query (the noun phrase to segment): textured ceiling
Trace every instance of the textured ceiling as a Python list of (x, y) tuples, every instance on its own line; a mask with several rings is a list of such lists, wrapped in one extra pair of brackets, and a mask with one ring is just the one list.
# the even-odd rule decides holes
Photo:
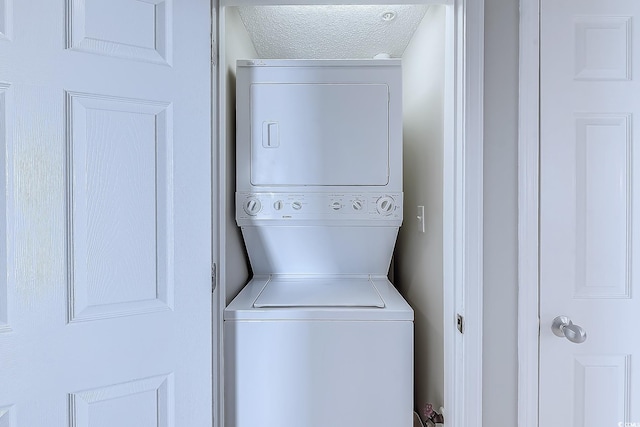
[[(348, 6), (244, 6), (237, 9), (260, 58), (317, 59), (371, 58), (380, 53), (386, 53), (393, 57), (401, 57), (414, 32), (420, 23), (428, 7), (424, 5), (378, 5), (374, 6), (352, 5)], [(383, 16), (390, 11), (395, 12), (395, 18), (389, 21), (384, 20)]]

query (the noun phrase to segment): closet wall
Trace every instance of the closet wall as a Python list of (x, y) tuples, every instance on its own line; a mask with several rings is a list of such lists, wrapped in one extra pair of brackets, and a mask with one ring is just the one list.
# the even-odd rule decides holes
[(225, 277), (226, 291), (225, 299), (227, 304), (235, 297), (250, 279), (250, 266), (240, 231), (235, 220), (235, 129), (235, 64), (238, 59), (244, 59), (257, 58), (258, 56), (247, 31), (238, 13), (237, 8), (229, 7), (224, 9), (226, 18), (224, 22), (226, 34), (225, 60), (226, 68), (226, 96), (223, 113), (226, 117), (225, 139), (226, 143), (226, 188), (225, 194), (226, 204), (225, 217), (226, 231)]
[[(415, 395), (416, 409), (421, 410), (428, 401), (438, 408), (444, 403), (443, 304), (443, 184), (445, 36), (445, 6), (431, 6), (403, 55), (403, 92), (404, 208), (404, 220), (396, 247), (395, 260), (395, 284), (413, 308), (415, 313)], [(424, 234), (417, 219), (417, 206), (424, 206)]]

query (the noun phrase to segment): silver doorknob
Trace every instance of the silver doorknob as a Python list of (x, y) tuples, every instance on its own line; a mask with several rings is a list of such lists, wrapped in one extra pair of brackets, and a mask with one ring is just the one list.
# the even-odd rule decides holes
[(579, 326), (574, 324), (567, 316), (557, 316), (553, 321), (551, 329), (556, 336), (561, 337), (565, 337), (570, 341), (577, 344), (582, 343), (586, 340), (587, 336), (586, 332), (583, 328)]

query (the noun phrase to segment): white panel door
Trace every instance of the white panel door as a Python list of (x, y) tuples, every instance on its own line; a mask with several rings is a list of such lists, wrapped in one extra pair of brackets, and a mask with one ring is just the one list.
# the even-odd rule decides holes
[(211, 118), (210, 0), (0, 0), (0, 186), (4, 190), (0, 202), (0, 427), (171, 427), (212, 425), (211, 210)]
[[(639, 54), (640, 40), (640, 3), (636, 0), (592, 0), (572, 1), (542, 0), (541, 5), (541, 155), (540, 224), (540, 426), (593, 427), (640, 425), (640, 316), (640, 141), (638, 134), (640, 110)], [(559, 315), (565, 315), (586, 332), (586, 340), (579, 345), (552, 333), (552, 321)]]

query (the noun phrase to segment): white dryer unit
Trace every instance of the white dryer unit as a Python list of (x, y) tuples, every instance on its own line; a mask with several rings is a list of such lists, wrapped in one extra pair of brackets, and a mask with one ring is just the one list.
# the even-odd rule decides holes
[(296, 188), (303, 192), (321, 192), (358, 190), (402, 192), (402, 107), (401, 60), (248, 60), (237, 62), (236, 109), (237, 137), (237, 192), (276, 192)]
[(225, 310), (225, 427), (411, 427), (413, 402), (413, 311), (386, 277), (402, 217), (401, 72), (399, 60), (251, 60), (237, 62), (237, 170), (236, 221), (241, 228), (254, 275), (251, 281)]

